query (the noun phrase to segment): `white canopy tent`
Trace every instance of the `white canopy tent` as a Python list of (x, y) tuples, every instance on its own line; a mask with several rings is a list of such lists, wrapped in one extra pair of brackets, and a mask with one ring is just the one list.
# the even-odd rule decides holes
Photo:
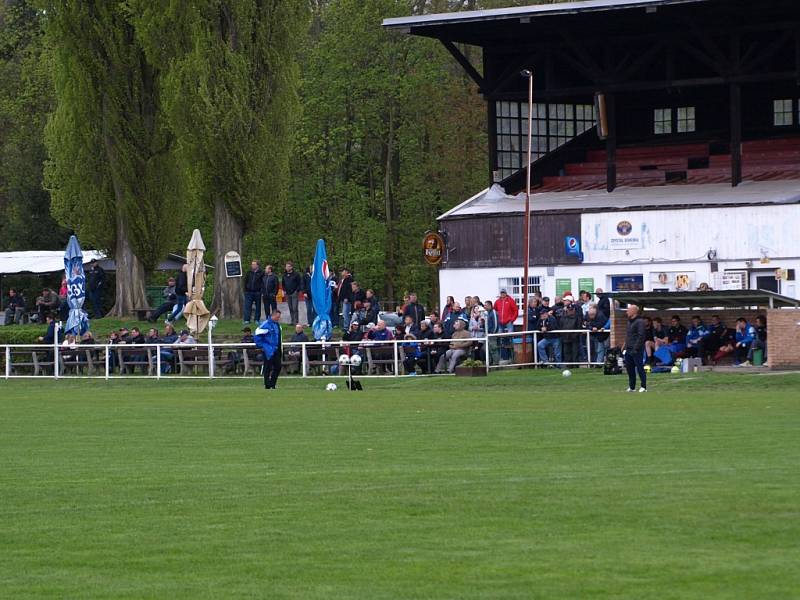
[[(39, 274), (56, 272), (64, 269), (64, 250), (54, 251), (28, 251), (0, 252), (0, 275), (7, 275), (23, 273), (30, 273)], [(83, 250), (84, 265), (94, 259), (101, 260), (105, 259), (105, 253), (93, 250)]]

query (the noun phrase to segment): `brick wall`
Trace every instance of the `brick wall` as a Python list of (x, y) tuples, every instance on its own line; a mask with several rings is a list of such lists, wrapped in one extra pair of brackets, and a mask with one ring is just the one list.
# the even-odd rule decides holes
[(800, 310), (788, 309), (783, 310), (774, 309), (767, 311), (768, 335), (768, 361), (771, 369), (800, 368)]

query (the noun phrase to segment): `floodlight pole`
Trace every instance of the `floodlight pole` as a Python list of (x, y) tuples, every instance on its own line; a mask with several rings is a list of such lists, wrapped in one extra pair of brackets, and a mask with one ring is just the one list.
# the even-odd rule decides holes
[[(530, 201), (531, 179), (532, 145), (533, 92), (533, 86), (534, 78), (532, 69), (526, 69), (521, 72), (522, 76), (528, 79), (528, 128), (527, 147), (526, 180), (525, 212), (524, 223), (524, 263), (522, 289), (523, 331), (529, 331), (528, 308), (527, 310), (528, 298), (529, 266), (530, 258)], [(527, 335), (523, 335), (523, 356), (527, 357)]]

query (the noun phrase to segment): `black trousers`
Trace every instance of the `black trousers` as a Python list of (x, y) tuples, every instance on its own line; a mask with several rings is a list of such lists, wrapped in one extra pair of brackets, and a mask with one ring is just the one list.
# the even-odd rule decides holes
[(281, 352), (277, 349), (272, 357), (268, 358), (264, 354), (264, 359), (263, 372), (265, 389), (275, 389), (278, 378), (282, 367), (281, 358)]
[(643, 351), (639, 351), (635, 352), (631, 351), (627, 351), (625, 355), (624, 362), (629, 380), (629, 389), (636, 390), (636, 376), (638, 375), (641, 382), (641, 387), (646, 389), (647, 385), (646, 380), (646, 373), (643, 367)]

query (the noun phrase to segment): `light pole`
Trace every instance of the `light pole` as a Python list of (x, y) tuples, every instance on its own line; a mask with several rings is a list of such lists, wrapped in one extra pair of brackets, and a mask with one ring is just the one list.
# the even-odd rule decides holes
[[(530, 204), (532, 145), (533, 92), (533, 71), (529, 68), (520, 72), (521, 76), (528, 79), (528, 128), (527, 147), (526, 180), (525, 212), (524, 223), (524, 262), (522, 292), (523, 310), (523, 327), (526, 332), (530, 330), (529, 325), (527, 304), (528, 300), (529, 267), (530, 257)], [(527, 357), (527, 335), (523, 335), (523, 355)]]

